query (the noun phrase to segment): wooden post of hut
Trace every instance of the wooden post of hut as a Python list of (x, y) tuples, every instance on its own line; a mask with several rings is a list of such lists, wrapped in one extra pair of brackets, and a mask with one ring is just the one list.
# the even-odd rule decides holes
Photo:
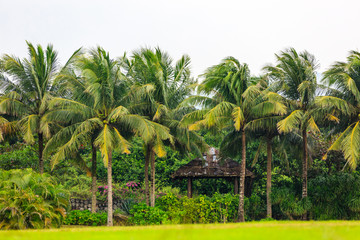
[(187, 178), (187, 196), (188, 198), (192, 198), (192, 178)]
[(234, 177), (234, 194), (238, 194), (239, 188), (238, 181), (239, 181), (238, 177)]

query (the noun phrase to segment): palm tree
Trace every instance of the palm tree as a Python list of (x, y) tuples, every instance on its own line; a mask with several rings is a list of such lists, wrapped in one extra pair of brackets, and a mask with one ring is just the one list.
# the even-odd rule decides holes
[(130, 145), (126, 137), (134, 133), (140, 135), (146, 142), (153, 138), (164, 140), (170, 137), (168, 129), (145, 118), (135, 114), (131, 114), (127, 108), (122, 105), (127, 91), (127, 83), (123, 78), (117, 61), (110, 58), (108, 53), (103, 49), (99, 47), (89, 51), (87, 55), (83, 55), (77, 58), (75, 64), (75, 71), (80, 72), (80, 78), (75, 78), (71, 75), (67, 78), (71, 85), (70, 91), (76, 91), (76, 99), (57, 98), (53, 99), (50, 106), (58, 110), (52, 117), (62, 121), (68, 119), (74, 123), (58, 132), (48, 143), (47, 148), (52, 149), (57, 149), (56, 153), (52, 156), (52, 164), (56, 164), (59, 160), (67, 158), (72, 158), (78, 150), (80, 145), (87, 142), (91, 143), (93, 151), (96, 157), (96, 148), (100, 149), (105, 166), (107, 167), (108, 180), (108, 217), (107, 226), (113, 226), (112, 191), (112, 154), (113, 150), (118, 149), (123, 153), (130, 153), (129, 149)]
[[(17, 125), (21, 131), (24, 139), (28, 144), (33, 144), (37, 141), (38, 146), (39, 168), (41, 175), (44, 171), (43, 149), (45, 139), (50, 137), (52, 133), (54, 125), (46, 119), (44, 117), (48, 111), (48, 102), (52, 97), (56, 95), (56, 87), (54, 84), (54, 80), (60, 70), (58, 65), (57, 54), (52, 45), (48, 45), (45, 51), (39, 44), (35, 47), (27, 41), (29, 57), (28, 59), (20, 59), (14, 56), (4, 55), (1, 60), (2, 70), (9, 76), (11, 80), (4, 78), (0, 78), (0, 85), (3, 91), (3, 94), (0, 99), (0, 113), (16, 117), (18, 121)], [(71, 57), (68, 62), (73, 58)]]
[[(322, 110), (316, 102), (316, 98), (319, 88), (316, 77), (316, 69), (318, 68), (318, 64), (314, 56), (305, 51), (298, 54), (295, 49), (291, 48), (281, 52), (276, 58), (277, 62), (276, 66), (267, 66), (264, 68), (273, 82), (281, 87), (280, 94), (287, 98), (290, 104), (288, 117), (287, 116), (277, 124), (278, 129), (280, 133), (288, 133), (294, 131), (299, 131), (302, 137), (303, 142), (302, 147), (303, 151), (302, 156), (302, 198), (306, 198), (308, 196), (307, 185), (307, 180), (308, 158), (309, 154), (308, 149), (308, 131), (320, 132), (317, 122), (324, 117)], [(306, 214), (304, 214), (303, 219), (307, 218)]]
[[(271, 188), (272, 174), (272, 161), (273, 149), (274, 141), (279, 147), (279, 133), (277, 129), (277, 123), (285, 117), (277, 115), (273, 115), (268, 115), (253, 120), (248, 123), (246, 127), (251, 133), (255, 139), (260, 139), (260, 143), (252, 165), (252, 167), (256, 163), (263, 146), (266, 146), (267, 166), (266, 200), (267, 204), (267, 217), (272, 218)], [(276, 148), (277, 152), (281, 155), (286, 158), (286, 152), (284, 148)], [(274, 104), (284, 104), (284, 100), (280, 97), (276, 98)]]
[[(231, 150), (236, 154), (240, 154), (238, 145), (241, 145), (241, 170), (240, 175), (238, 221), (245, 222), (244, 201), (245, 179), (246, 153), (246, 130), (249, 123), (253, 120), (270, 116), (274, 114), (284, 114), (287, 108), (277, 100), (281, 97), (275, 93), (264, 91), (263, 82), (251, 77), (247, 64), (242, 64), (236, 59), (232, 57), (227, 57), (219, 64), (209, 68), (204, 75), (204, 80), (198, 88), (199, 96), (192, 96), (185, 101), (191, 104), (197, 104), (206, 108), (194, 112), (187, 115), (184, 122), (196, 122), (188, 127), (192, 130), (197, 130), (201, 128), (213, 128), (219, 130), (225, 128), (229, 129), (229, 133), (224, 139), (222, 143), (222, 148), (226, 147), (229, 149), (237, 143), (237, 146)], [(260, 121), (253, 123), (253, 127), (256, 128)], [(205, 94), (210, 96), (202, 96)]]
[[(356, 51), (351, 51), (347, 59), (347, 62), (337, 62), (331, 66), (331, 68), (324, 73), (324, 79), (332, 89), (331, 90), (331, 96), (324, 96), (319, 98), (318, 102), (321, 107), (328, 108), (335, 110), (338, 110), (338, 114), (342, 117), (338, 129), (343, 131), (329, 149), (330, 150), (341, 150), (344, 154), (345, 159), (347, 160), (346, 164), (353, 170), (356, 168), (360, 154), (360, 93), (360, 53)], [(327, 154), (324, 157), (326, 160)]]
[[(164, 148), (164, 144), (168, 144), (181, 150), (202, 152), (201, 151), (205, 145), (203, 141), (197, 134), (189, 132), (186, 126), (182, 125), (180, 121), (183, 114), (190, 109), (178, 106), (190, 93), (191, 89), (189, 87), (194, 83), (190, 75), (190, 58), (186, 55), (182, 56), (174, 65), (172, 60), (167, 53), (162, 51), (158, 47), (154, 51), (148, 48), (144, 48), (134, 52), (131, 59), (123, 58), (122, 61), (126, 68), (128, 77), (133, 83), (131, 94), (132, 103), (129, 108), (142, 115), (146, 116), (153, 121), (163, 125), (169, 127), (173, 136), (170, 141), (164, 142), (159, 139), (154, 139), (145, 143), (145, 188), (147, 205), (155, 206), (155, 154), (159, 157), (164, 157), (166, 153)], [(149, 162), (151, 166), (151, 189), (149, 197), (149, 189), (148, 172)]]

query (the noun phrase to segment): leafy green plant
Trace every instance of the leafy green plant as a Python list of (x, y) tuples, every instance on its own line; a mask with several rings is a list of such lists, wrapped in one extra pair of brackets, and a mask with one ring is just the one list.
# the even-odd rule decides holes
[(64, 220), (64, 224), (67, 225), (78, 225), (97, 226), (106, 225), (107, 220), (107, 216), (106, 212), (94, 213), (92, 213), (88, 210), (82, 211), (78, 210), (74, 210), (69, 212)]
[(32, 148), (31, 146), (25, 145), (22, 143), (18, 143), (11, 145), (7, 144), (3, 145), (0, 146), (0, 169), (6, 170), (15, 169), (26, 168), (30, 168), (37, 169), (38, 167), (38, 160), (35, 152)]
[(157, 225), (162, 224), (167, 222), (168, 218), (166, 212), (157, 207), (150, 207), (143, 203), (139, 203), (141, 204), (134, 205), (130, 212), (133, 216), (129, 218), (129, 222), (138, 225)]
[(335, 219), (359, 219), (360, 217), (359, 213), (360, 207), (360, 177), (357, 172), (352, 174), (346, 173), (337, 173), (337, 174), (328, 176), (328, 175), (319, 176), (313, 179), (309, 183), (309, 189), (312, 206), (311, 212), (314, 219), (324, 220)]
[(274, 205), (279, 205), (281, 212), (285, 215), (291, 220), (298, 218), (299, 218), (305, 214), (305, 213), (311, 209), (312, 204), (309, 198), (308, 197), (299, 199), (296, 195), (291, 189), (282, 187), (284, 188), (282, 188), (274, 189), (273, 193), (272, 194), (272, 200)]
[(31, 169), (27, 169), (23, 170), (10, 170), (8, 171), (0, 170), (0, 229), (15, 229), (38, 228), (60, 227), (63, 221), (65, 214), (65, 210), (68, 206), (69, 202), (69, 197), (67, 192), (62, 186), (57, 184), (53, 178), (46, 174), (41, 175), (32, 171)]
[[(238, 201), (238, 195), (228, 194), (223, 194), (215, 193), (211, 198), (206, 196), (201, 195), (195, 198), (179, 197), (173, 194), (168, 194), (158, 199), (157, 204), (158, 207), (166, 212), (168, 216), (170, 222), (174, 224), (189, 223), (202, 223), (229, 222), (233, 222), (237, 219)], [(246, 207), (248, 209), (248, 198), (245, 199)]]
[(131, 213), (131, 210), (136, 203), (137, 202), (133, 199), (123, 199), (120, 204), (120, 210), (124, 213), (128, 215), (132, 214)]

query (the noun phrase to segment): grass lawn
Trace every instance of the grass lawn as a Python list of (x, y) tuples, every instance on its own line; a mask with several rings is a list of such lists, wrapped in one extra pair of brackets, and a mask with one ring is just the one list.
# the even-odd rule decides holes
[(206, 240), (215, 239), (224, 239), (228, 240), (235, 239), (242, 239), (246, 240), (255, 239), (265, 239), (269, 240), (276, 239), (289, 239), (293, 240), (300, 239), (312, 239), (316, 240), (325, 239), (343, 240), (348, 239), (360, 239), (360, 221), (340, 221), (318, 222), (281, 222), (256, 222), (237, 224), (219, 224), (197, 225), (172, 225), (158, 226), (136, 227), (111, 227), (113, 228), (101, 227), (67, 228), (48, 230), (1, 231), (0, 232), (0, 239), (3, 240), (62, 240), (90, 240), (94, 239), (109, 240), (118, 239), (129, 240), (145, 240), (182, 239)]

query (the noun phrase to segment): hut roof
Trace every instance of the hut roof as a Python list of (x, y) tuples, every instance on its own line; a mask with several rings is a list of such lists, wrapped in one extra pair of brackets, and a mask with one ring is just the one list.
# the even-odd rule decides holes
[[(203, 158), (197, 158), (191, 161), (187, 164), (181, 167), (172, 174), (172, 178), (189, 178), (187, 177), (196, 178), (218, 178), (236, 177), (240, 177), (240, 167), (241, 167), (239, 163), (229, 158), (222, 158), (219, 153), (215, 148), (210, 148), (209, 152), (203, 154)], [(246, 177), (254, 177), (253, 173), (246, 168)]]

